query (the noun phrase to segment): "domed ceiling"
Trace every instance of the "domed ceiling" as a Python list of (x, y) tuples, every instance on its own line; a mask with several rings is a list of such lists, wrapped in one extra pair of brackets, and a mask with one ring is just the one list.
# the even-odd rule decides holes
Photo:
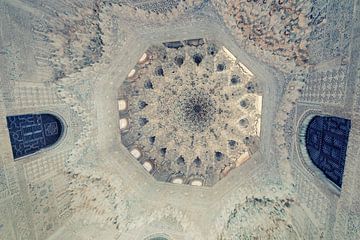
[[(2, 0), (0, 4), (0, 177), (0, 239), (53, 240), (73, 239), (80, 240), (98, 239), (137, 240), (151, 239), (192, 240), (275, 239), (360, 239), (360, 183), (356, 180), (360, 173), (359, 149), (360, 113), (359, 48), (359, 1), (313, 0), (309, 1), (271, 0), (66, 0), (49, 1), (37, 0)], [(24, 146), (31, 150), (15, 153)], [(35, 147), (45, 139), (46, 143)]]
[(260, 122), (262, 98), (260, 89), (255, 76), (228, 51), (224, 46), (214, 41), (203, 39), (193, 39), (190, 40), (170, 42), (151, 46), (143, 55), (129, 74), (119, 90), (119, 97), (120, 125), (122, 142), (151, 175), (160, 181), (201, 186), (206, 185), (211, 186), (224, 177), (233, 169), (237, 167), (250, 158), (253, 153), (257, 151), (260, 133)]

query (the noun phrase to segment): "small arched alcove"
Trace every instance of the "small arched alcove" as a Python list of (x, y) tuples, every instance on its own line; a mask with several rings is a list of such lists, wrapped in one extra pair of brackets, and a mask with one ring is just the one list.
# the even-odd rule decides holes
[(333, 186), (334, 184), (339, 188), (341, 188), (345, 164), (348, 141), (351, 125), (351, 120), (339, 117), (331, 116), (325, 116), (312, 114), (305, 117), (300, 127), (300, 147), (304, 162), (310, 170), (325, 179), (329, 179)]
[(44, 149), (48, 149), (55, 145), (62, 138), (64, 131), (64, 124), (62, 120), (58, 117), (52, 114), (46, 113), (41, 114), (30, 114), (7, 116), (6, 118), (14, 160), (36, 153)]
[(154, 234), (149, 236), (144, 239), (145, 240), (170, 240), (170, 237), (166, 234), (158, 233), (160, 234)]

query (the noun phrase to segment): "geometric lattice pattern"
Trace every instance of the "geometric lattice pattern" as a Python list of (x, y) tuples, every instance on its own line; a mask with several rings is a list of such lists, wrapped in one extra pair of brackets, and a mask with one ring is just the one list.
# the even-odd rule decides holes
[(24, 163), (24, 172), (27, 180), (33, 182), (33, 183), (38, 182), (40, 182), (46, 179), (48, 179), (64, 171), (64, 162), (68, 155), (67, 152), (63, 152), (57, 154), (53, 156), (46, 156), (42, 158), (38, 158), (28, 162)]
[(342, 183), (342, 178), (344, 170), (348, 139), (351, 126), (351, 121), (347, 119), (337, 117), (321, 116), (315, 116), (310, 122), (306, 131), (306, 147), (311, 160), (326, 176), (338, 186), (341, 187)]
[(56, 117), (50, 114), (25, 114), (27, 115), (7, 116), (7, 127), (8, 127), (13, 154), (14, 159), (28, 155), (36, 152), (42, 149), (50, 146), (54, 144), (60, 138), (63, 129), (60, 120)]

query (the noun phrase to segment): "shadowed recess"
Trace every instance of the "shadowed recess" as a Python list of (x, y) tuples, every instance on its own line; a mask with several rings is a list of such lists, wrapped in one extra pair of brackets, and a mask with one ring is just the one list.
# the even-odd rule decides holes
[(351, 125), (351, 121), (347, 119), (336, 117), (329, 117), (315, 116), (310, 122), (306, 131), (306, 147), (311, 160), (326, 176), (328, 178), (338, 186), (341, 187), (344, 170), (348, 140)]
[(34, 153), (40, 150), (51, 146), (57, 142), (62, 134), (63, 130), (63, 127), (60, 120), (53, 115), (49, 114), (28, 114), (24, 115), (8, 116), (7, 119), (7, 126), (9, 130), (10, 139), (14, 158), (15, 159)]

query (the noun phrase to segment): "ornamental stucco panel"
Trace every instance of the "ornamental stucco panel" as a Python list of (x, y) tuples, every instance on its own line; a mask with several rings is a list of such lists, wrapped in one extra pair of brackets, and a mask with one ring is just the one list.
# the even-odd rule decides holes
[[(120, 239), (184, 239), (209, 240), (258, 239), (359, 239), (359, 184), (357, 180), (359, 165), (359, 33), (359, 0), (323, 1), (167, 0), (68, 0), (48, 1), (2, 0), (0, 6), (0, 239)], [(341, 185), (335, 186), (313, 163), (302, 134), (309, 128), (305, 117), (314, 113), (351, 121)], [(14, 130), (8, 127), (7, 117), (27, 114), (55, 114), (64, 124), (64, 135), (55, 145), (14, 160), (12, 130), (17, 131), (27, 141), (15, 143), (20, 147), (41, 134), (35, 122)], [(333, 157), (328, 162), (324, 154), (315, 158), (321, 166), (336, 165), (337, 141), (319, 132), (310, 139), (316, 144), (320, 138), (332, 144), (317, 144), (323, 149), (311, 153), (325, 152)], [(334, 126), (329, 131), (341, 131)]]

